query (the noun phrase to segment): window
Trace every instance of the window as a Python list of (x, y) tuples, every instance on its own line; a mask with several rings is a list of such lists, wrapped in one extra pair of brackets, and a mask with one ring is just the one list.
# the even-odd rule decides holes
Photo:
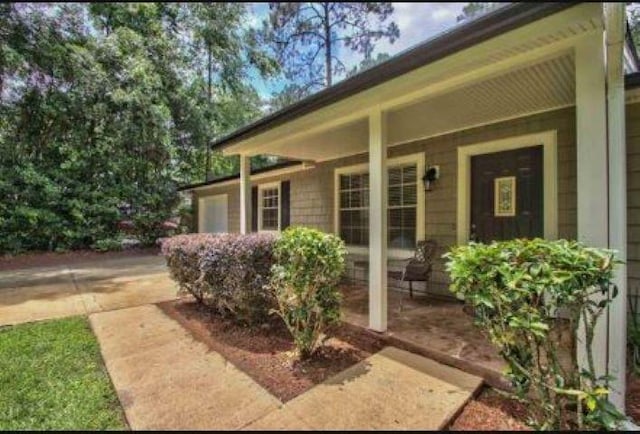
[(369, 177), (368, 173), (360, 173), (356, 174), (350, 174), (340, 175), (339, 179), (340, 221), (340, 237), (349, 245), (364, 246), (368, 246), (369, 224)]
[[(422, 191), (419, 187), (418, 174), (424, 171), (423, 159), (425, 154), (417, 154), (389, 161), (387, 207), (388, 245), (389, 249), (413, 249), (418, 238), (422, 236), (424, 220), (420, 217), (424, 210), (420, 203), (425, 201)], [(369, 176), (366, 170), (367, 164), (345, 168), (341, 168), (336, 170), (337, 196), (337, 207), (336, 224), (339, 236), (351, 247), (365, 247), (369, 246)]]
[(279, 196), (280, 190), (278, 185), (271, 185), (269, 186), (260, 186), (259, 191), (259, 230), (266, 231), (278, 231), (280, 228), (280, 215)]
[(412, 164), (389, 168), (388, 173), (388, 248), (414, 248), (416, 240), (417, 216), (417, 164)]

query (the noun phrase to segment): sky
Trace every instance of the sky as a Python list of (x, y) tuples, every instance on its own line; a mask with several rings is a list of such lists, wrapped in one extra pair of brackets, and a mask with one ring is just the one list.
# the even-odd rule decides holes
[[(456, 18), (461, 12), (466, 2), (448, 3), (393, 3), (394, 14), (385, 22), (395, 21), (400, 31), (400, 37), (392, 44), (385, 40), (378, 41), (373, 56), (374, 57), (380, 52), (385, 52), (391, 55), (397, 54), (425, 40), (438, 35), (456, 24)], [(256, 74), (252, 74), (251, 79), (262, 98), (267, 99), (272, 93), (281, 89), (284, 83), (280, 80), (264, 80)], [(250, 20), (248, 25), (258, 26), (267, 15), (269, 6), (265, 3), (251, 3), (250, 8)], [(357, 64), (360, 60), (357, 54), (348, 51), (343, 55), (343, 60), (348, 68)]]

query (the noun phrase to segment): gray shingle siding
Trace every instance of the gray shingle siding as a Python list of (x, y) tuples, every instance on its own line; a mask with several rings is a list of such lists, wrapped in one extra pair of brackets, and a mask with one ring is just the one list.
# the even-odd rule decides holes
[[(520, 118), (392, 147), (389, 151), (389, 159), (424, 151), (427, 164), (440, 166), (441, 178), (435, 184), (432, 191), (426, 194), (425, 215), (425, 233), (427, 238), (435, 238), (442, 246), (440, 254), (456, 242), (457, 148), (476, 143), (557, 129), (558, 147), (558, 212), (559, 238), (575, 238), (577, 234), (576, 153), (575, 108), (566, 108), (527, 117)], [(291, 181), (291, 224), (309, 226), (328, 232), (334, 232), (334, 169), (367, 161), (367, 154), (345, 158), (316, 164), (314, 168), (274, 177), (264, 178), (252, 185), (287, 179)], [(628, 269), (630, 289), (640, 293), (640, 103), (627, 106), (627, 115), (628, 233)], [(239, 184), (235, 184), (221, 187), (214, 186), (195, 192), (195, 198), (213, 194), (229, 194), (229, 230), (239, 232)], [(446, 291), (447, 277), (441, 260), (435, 266), (433, 279), (436, 283), (431, 289)]]

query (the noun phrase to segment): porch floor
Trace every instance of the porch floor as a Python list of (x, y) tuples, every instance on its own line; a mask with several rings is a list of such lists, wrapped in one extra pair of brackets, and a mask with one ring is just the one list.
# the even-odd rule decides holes
[[(491, 344), (473, 324), (472, 317), (463, 312), (463, 304), (455, 299), (419, 294), (414, 294), (413, 299), (409, 298), (409, 294), (389, 288), (388, 295), (388, 330), (385, 335), (419, 348), (422, 353), (443, 363), (450, 364), (474, 374), (483, 376), (491, 385), (501, 386), (504, 363)], [(363, 327), (368, 327), (368, 289), (361, 285), (343, 285), (341, 289), (343, 294), (343, 317), (347, 322)]]

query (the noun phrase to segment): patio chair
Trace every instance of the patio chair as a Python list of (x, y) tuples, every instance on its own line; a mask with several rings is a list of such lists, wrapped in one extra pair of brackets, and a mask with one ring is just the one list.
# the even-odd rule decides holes
[(388, 277), (396, 280), (409, 282), (409, 289), (410, 299), (413, 295), (412, 282), (419, 281), (428, 282), (431, 276), (433, 259), (437, 248), (437, 242), (431, 239), (417, 242), (414, 257), (404, 260), (405, 264), (402, 271), (388, 271)]

